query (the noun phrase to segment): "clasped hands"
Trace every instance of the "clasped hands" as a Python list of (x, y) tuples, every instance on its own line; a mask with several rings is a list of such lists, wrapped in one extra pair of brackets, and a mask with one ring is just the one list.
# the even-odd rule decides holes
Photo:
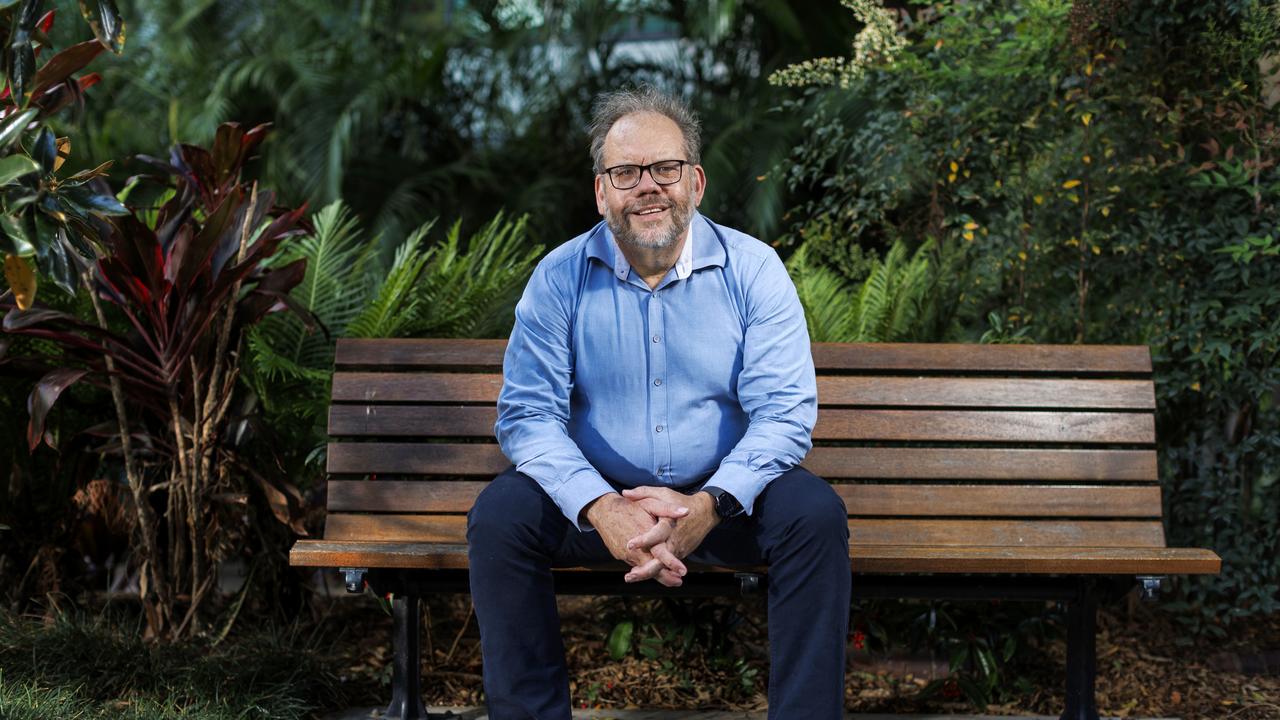
[(666, 487), (644, 486), (602, 496), (586, 508), (587, 521), (596, 529), (612, 556), (632, 566), (625, 576), (626, 583), (654, 579), (666, 587), (679, 587), (688, 569), (681, 560), (698, 547), (709, 532), (719, 522), (711, 495), (701, 492), (688, 496)]

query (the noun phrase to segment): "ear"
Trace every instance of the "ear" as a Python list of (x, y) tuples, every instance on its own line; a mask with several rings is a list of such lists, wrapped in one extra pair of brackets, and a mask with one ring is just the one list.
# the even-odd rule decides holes
[(606, 189), (604, 185), (605, 179), (604, 174), (597, 174), (594, 179), (594, 191), (598, 213), (603, 217), (606, 213), (606, 204), (605, 195)]
[(693, 183), (692, 192), (695, 207), (699, 207), (706, 188), (706, 178), (704, 170), (701, 165), (694, 165), (692, 179)]

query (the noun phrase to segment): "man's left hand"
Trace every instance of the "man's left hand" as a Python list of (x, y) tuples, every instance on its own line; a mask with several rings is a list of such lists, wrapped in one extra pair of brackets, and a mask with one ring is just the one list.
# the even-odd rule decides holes
[(628, 548), (644, 548), (655, 556), (648, 562), (634, 568), (625, 576), (628, 583), (653, 578), (664, 567), (672, 569), (673, 562), (683, 570), (683, 564), (678, 562), (700, 546), (706, 536), (721, 520), (714, 510), (714, 501), (709, 494), (700, 492), (687, 496), (669, 488), (649, 486), (623, 490), (624, 497), (637, 502), (643, 509), (647, 504), (654, 503), (685, 505), (689, 508), (689, 515), (676, 521), (674, 529), (667, 530), (656, 526), (649, 531), (628, 541)]

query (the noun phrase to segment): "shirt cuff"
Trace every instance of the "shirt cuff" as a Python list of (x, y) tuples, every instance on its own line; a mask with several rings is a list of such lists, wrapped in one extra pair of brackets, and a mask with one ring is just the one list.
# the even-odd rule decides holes
[(553, 500), (574, 526), (582, 533), (595, 530), (588, 524), (579, 520), (584, 507), (601, 496), (617, 491), (594, 470), (582, 470), (570, 476), (550, 493)]
[(734, 464), (722, 464), (719, 468), (703, 485), (721, 488), (729, 493), (742, 505), (744, 514), (751, 515), (756, 498), (764, 488), (759, 482), (759, 474), (742, 465)]

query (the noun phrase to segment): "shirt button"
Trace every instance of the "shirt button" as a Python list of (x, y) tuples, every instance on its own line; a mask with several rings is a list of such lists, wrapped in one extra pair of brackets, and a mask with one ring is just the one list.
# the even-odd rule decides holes
[(661, 342), (661, 337), (658, 335), (654, 335), (652, 338), (652, 342), (657, 343)]
[(655, 429), (655, 432), (659, 433), (663, 432), (663, 428), (664, 429), (662, 425), (657, 425)]
[(660, 379), (655, 379), (654, 381), (654, 385), (657, 386), (661, 386), (662, 384), (662, 380)]

